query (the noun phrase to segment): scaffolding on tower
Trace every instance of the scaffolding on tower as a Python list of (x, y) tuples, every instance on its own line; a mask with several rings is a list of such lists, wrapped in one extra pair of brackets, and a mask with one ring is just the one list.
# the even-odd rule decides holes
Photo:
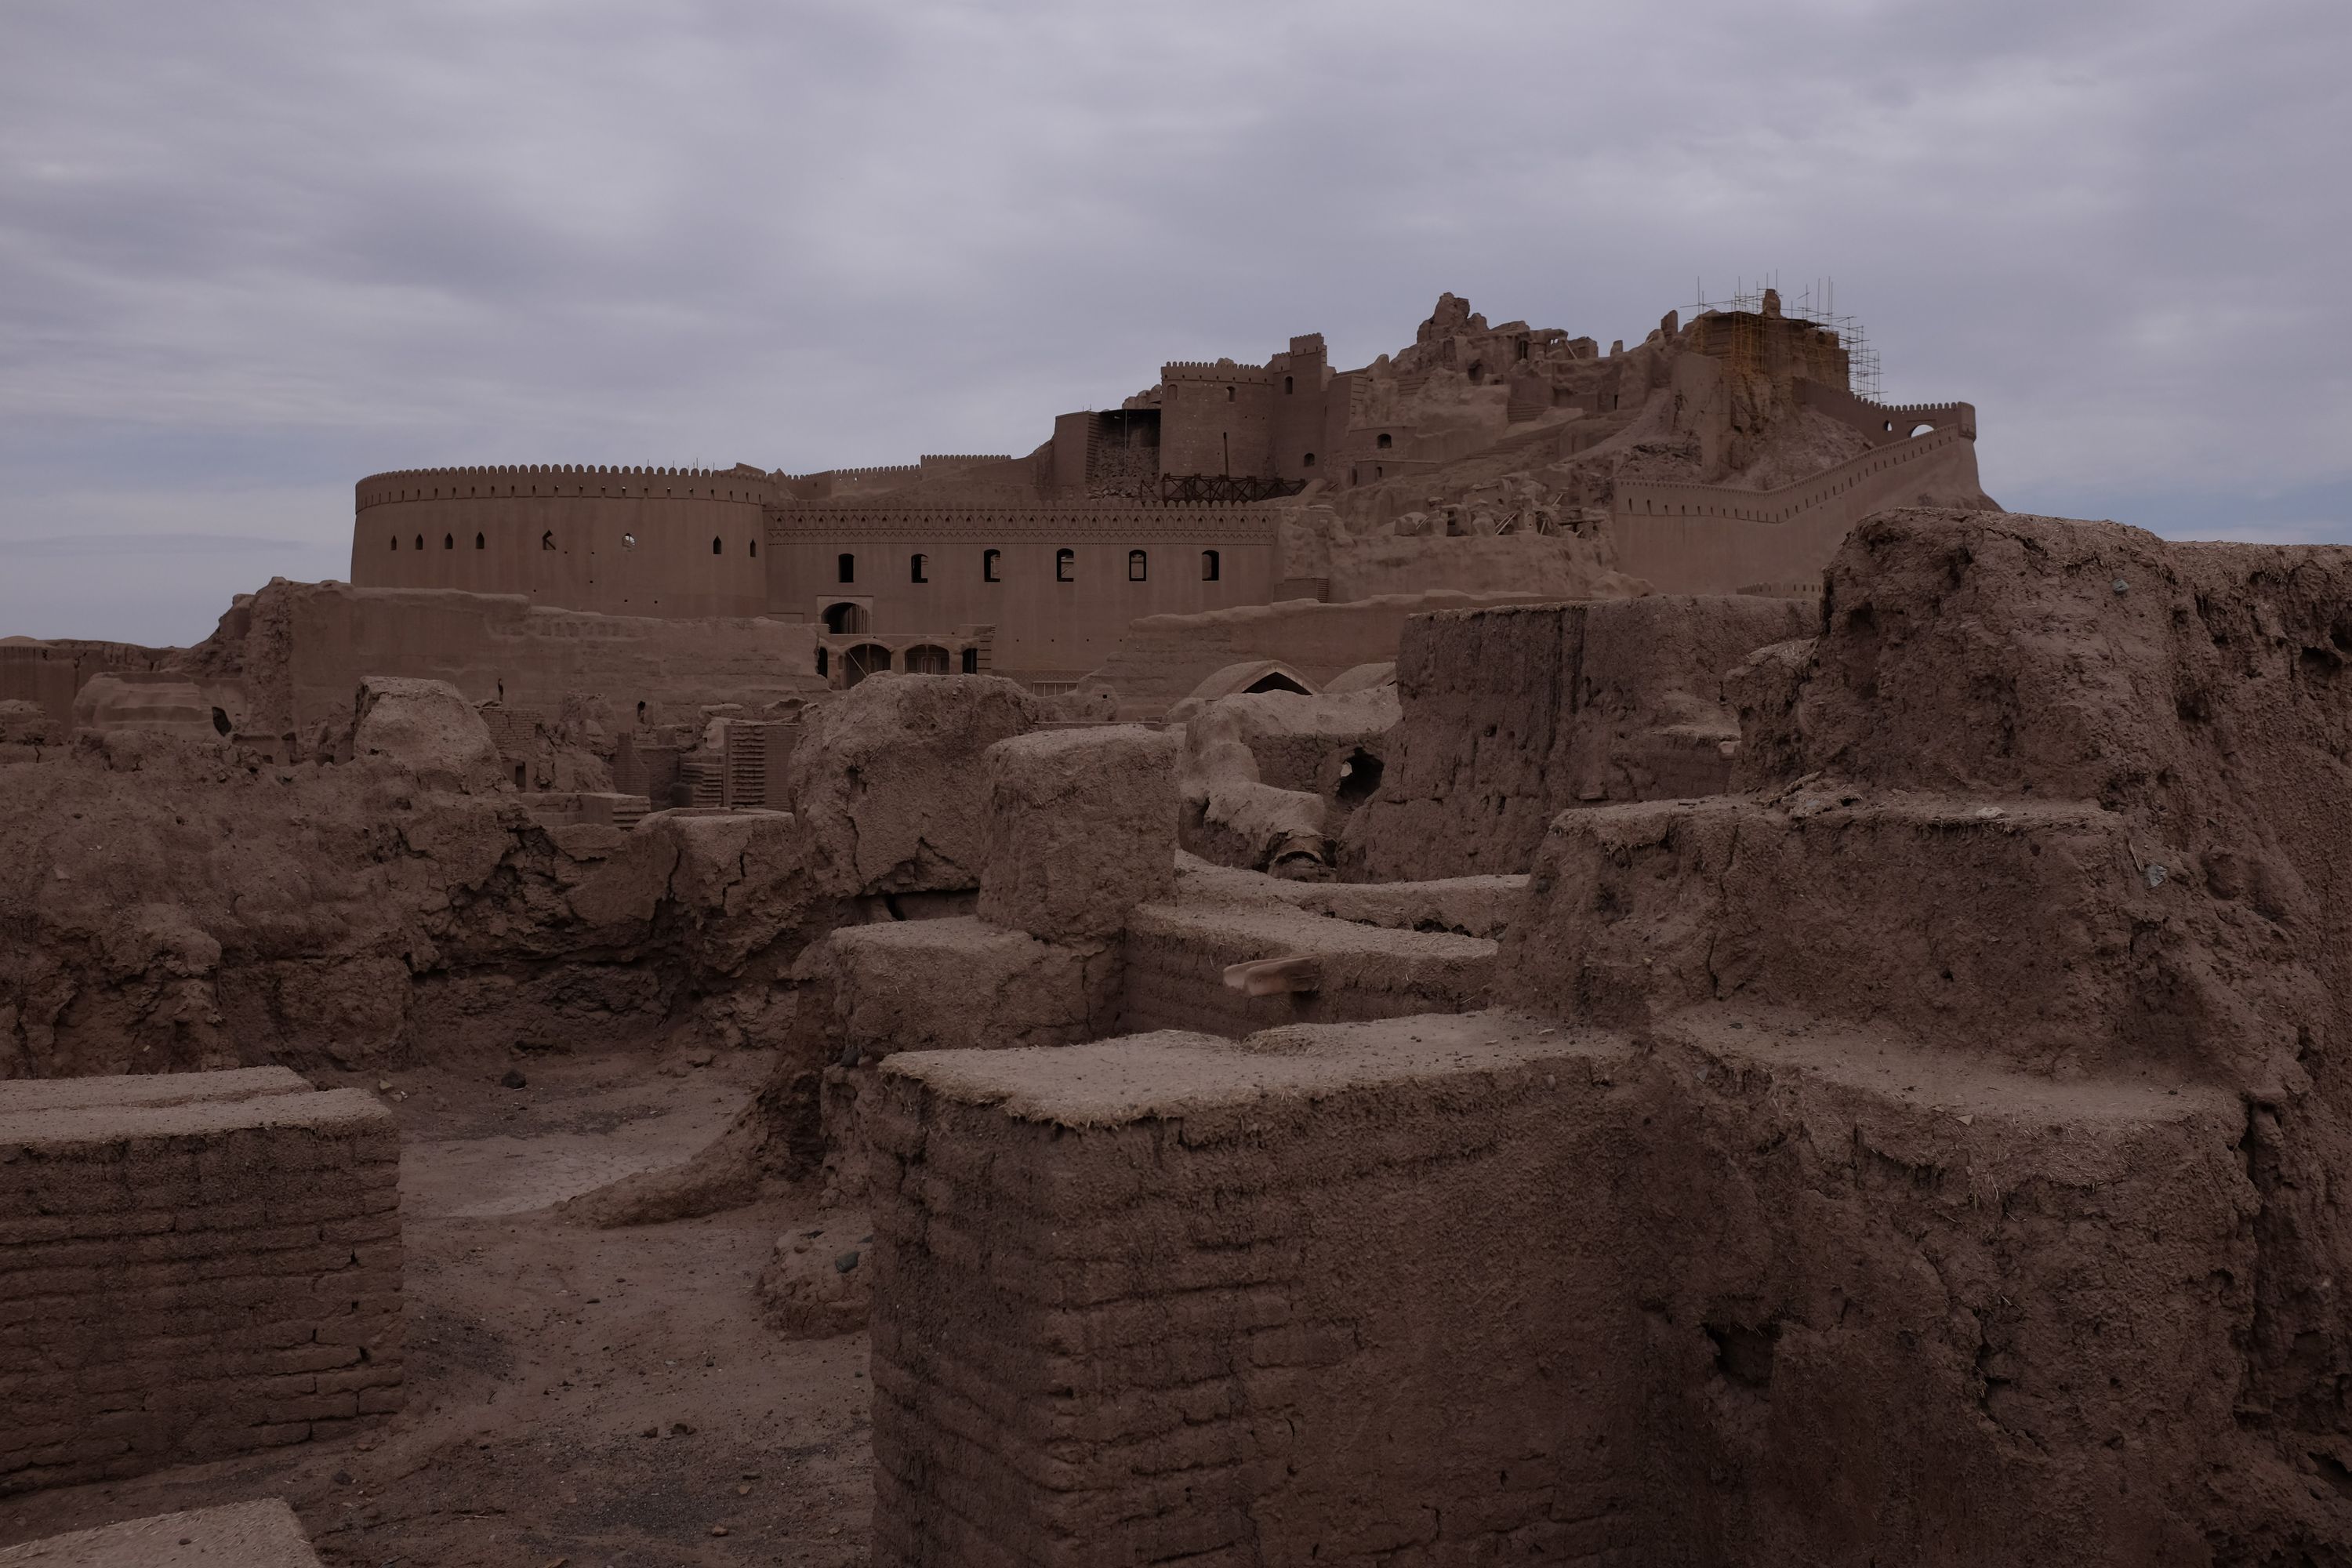
[[(1879, 353), (1870, 342), (1865, 326), (1856, 317), (1835, 310), (1834, 279), (1818, 279), (1793, 299), (1781, 295), (1780, 312), (1784, 319), (1801, 322), (1833, 335), (1844, 368), (1847, 389), (1858, 396), (1879, 401), (1883, 389)], [(1764, 295), (1780, 289), (1777, 273), (1751, 284), (1739, 280), (1729, 299), (1708, 300), (1702, 286), (1696, 289), (1695, 316), (1718, 311), (1725, 319), (1725, 360), (1732, 370), (1760, 373), (1764, 370), (1765, 331), (1763, 321)]]

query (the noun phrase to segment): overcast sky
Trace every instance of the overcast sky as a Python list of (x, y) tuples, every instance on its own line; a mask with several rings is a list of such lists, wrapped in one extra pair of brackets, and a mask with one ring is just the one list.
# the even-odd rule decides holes
[(1261, 360), (1294, 332), (1323, 331), (1342, 367), (1400, 347), (1448, 288), (1490, 317), (1638, 340), (1665, 310), (1775, 270), (1788, 293), (1827, 275), (1881, 349), (1890, 399), (1974, 401), (1986, 488), (2011, 509), (2114, 517), (2177, 536), (2352, 541), (2352, 309), (2346, 300), (2352, 5), (2213, 0), (1708, 3), (1294, 0), (963, 4), (533, 0), (358, 5), (0, 0), (0, 633), (193, 641), (239, 592), (269, 578), (347, 576), (353, 480), (391, 467), (530, 461), (826, 468), (1036, 447), (1056, 412), (1117, 402), (1176, 358)]

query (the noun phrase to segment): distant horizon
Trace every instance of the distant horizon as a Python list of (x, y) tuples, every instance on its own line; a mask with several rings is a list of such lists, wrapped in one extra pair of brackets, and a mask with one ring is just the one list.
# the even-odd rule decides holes
[(1746, 8), (1705, 4), (1670, 30), (1634, 12), (1502, 0), (1463, 7), (1331, 1), (1115, 11), (1063, 4), (866, 8), (711, 1), (652, 17), (619, 6), (444, 5), (334, 12), (247, 0), (203, 9), (27, 0), (0, 72), (0, 634), (186, 645), (267, 579), (346, 576), (355, 481), (396, 468), (562, 461), (809, 470), (910, 462), (922, 452), (1031, 451), (1064, 410), (1118, 405), (1172, 359), (1260, 361), (1294, 333), (1321, 331), (1343, 367), (1400, 349), (1444, 290), (1488, 316), (1636, 343), (1664, 312), (1767, 276), (1837, 279), (1838, 308), (1868, 324), (1890, 402), (1971, 401), (1986, 491), (2012, 510), (2132, 522), (2168, 536), (2352, 541), (2352, 374), (2341, 359), (2352, 307), (2324, 274), (2352, 219), (2324, 199), (2352, 121), (2334, 66), (2352, 53), (2352, 12), (2313, 4), (2036, 6), (2008, 0), (1958, 13), (1862, 1), (1788, 7), (1762, 29)]

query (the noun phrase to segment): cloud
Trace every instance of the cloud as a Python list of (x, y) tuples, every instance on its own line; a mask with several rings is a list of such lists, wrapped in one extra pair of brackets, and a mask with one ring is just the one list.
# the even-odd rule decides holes
[[(2297, 0), (1935, 5), (1873, 0), (1793, 0), (1769, 16), (1722, 0), (1658, 11), (1570, 0), (945, 4), (444, 0), (336, 8), (261, 0), (16, 0), (0, 75), (0, 546), (64, 531), (247, 534), (257, 507), (315, 557), (347, 549), (351, 481), (387, 467), (487, 461), (751, 462), (794, 469), (908, 459), (921, 450), (1029, 450), (1061, 410), (1109, 403), (1150, 383), (1163, 358), (1259, 357), (1297, 331), (1324, 331), (1343, 364), (1401, 346), (1443, 288), (1490, 314), (1636, 338), (1668, 308), (1776, 268), (1784, 283), (1832, 277), (1884, 352), (1890, 395), (1975, 401), (1987, 488), (2014, 506), (2207, 497), (2215, 508), (2255, 487), (2339, 496), (2352, 382), (2340, 353), (2352, 317), (2325, 270), (2352, 226), (2331, 190), (2352, 114), (2330, 73), (2352, 47), (2352, 10)], [(79, 613), (123, 636), (124, 608), (104, 591), (0, 574), (0, 630)], [(193, 579), (148, 636), (200, 636), (221, 606)], [(2345, 536), (2344, 512), (2325, 509), (2297, 525)]]

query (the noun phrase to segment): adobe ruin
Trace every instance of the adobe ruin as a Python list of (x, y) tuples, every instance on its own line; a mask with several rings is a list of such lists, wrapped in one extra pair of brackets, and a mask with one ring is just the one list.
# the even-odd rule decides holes
[(2334, 821), (2351, 802), (2352, 551), (2168, 543), (2122, 525), (2006, 514), (1978, 489), (1969, 405), (1894, 409), (1856, 395), (1849, 339), (1766, 298), (1661, 326), (1630, 349), (1480, 318), (1449, 294), (1406, 350), (1340, 373), (1311, 336), (1260, 364), (1175, 364), (1124, 407), (1064, 416), (1035, 453), (848, 473), (442, 469), (361, 482), (352, 584), (265, 585), (194, 649), (0, 642), (0, 1555), (251, 1529), (290, 1561), (531, 1560), (877, 1563), (2298, 1563), (2352, 1552), (2352, 1328), (2341, 1301), (2352, 1244), (2331, 1193), (2352, 1155), (2352, 1114), (2332, 1058), (2352, 989)]

